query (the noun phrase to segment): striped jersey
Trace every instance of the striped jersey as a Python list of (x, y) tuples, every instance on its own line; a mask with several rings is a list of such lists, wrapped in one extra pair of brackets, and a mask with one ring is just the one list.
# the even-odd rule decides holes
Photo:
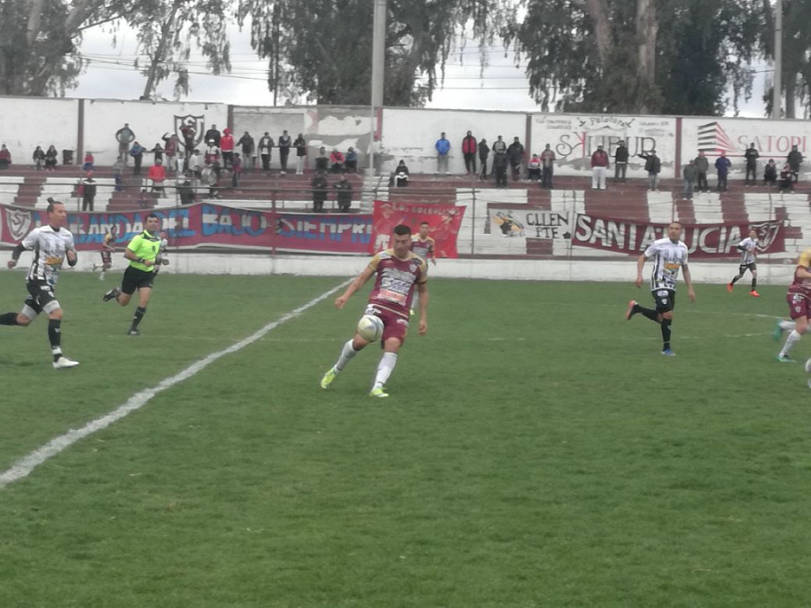
[(415, 253), (417, 256), (426, 261), (433, 256), (435, 249), (435, 240), (429, 236), (425, 240), (421, 240), (419, 235), (412, 235), (411, 251)]
[(688, 259), (688, 250), (686, 244), (681, 241), (675, 243), (668, 238), (663, 238), (655, 241), (649, 245), (644, 254), (648, 259), (653, 258), (654, 263), (651, 276), (651, 291), (663, 289), (675, 291), (680, 268), (687, 267)]
[(748, 237), (740, 242), (737, 247), (741, 252), (741, 256), (740, 265), (746, 265), (754, 263), (757, 250), (757, 240)]
[(27, 275), (27, 281), (46, 281), (53, 285), (58, 281), (58, 276), (68, 251), (75, 251), (74, 239), (72, 233), (63, 227), (55, 229), (48, 225), (44, 225), (33, 230), (24, 238), (21, 244), (25, 249), (33, 250), (34, 256)]
[(408, 320), (415, 286), (427, 282), (427, 263), (412, 252), (408, 252), (407, 259), (401, 259), (396, 256), (392, 248), (379, 253), (372, 258), (369, 266), (377, 275), (374, 287), (369, 297), (368, 303), (390, 311)]

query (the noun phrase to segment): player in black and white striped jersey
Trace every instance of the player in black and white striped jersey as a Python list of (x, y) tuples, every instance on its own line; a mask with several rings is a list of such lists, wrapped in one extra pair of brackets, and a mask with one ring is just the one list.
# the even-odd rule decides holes
[(65, 369), (77, 366), (78, 362), (69, 359), (63, 355), (61, 347), (61, 324), (63, 317), (63, 311), (54, 293), (54, 289), (65, 258), (71, 267), (76, 265), (78, 259), (72, 234), (64, 227), (67, 223), (67, 213), (63, 203), (48, 199), (49, 203), (47, 210), (48, 224), (32, 230), (12, 252), (12, 258), (7, 264), (9, 268), (15, 268), (22, 253), (26, 250), (33, 250), (34, 256), (26, 278), (26, 287), (30, 295), (25, 301), (20, 313), (12, 312), (0, 315), (0, 325), (19, 326), (27, 326), (43, 311), (49, 316), (48, 335), (55, 369)]
[(752, 277), (752, 281), (750, 295), (754, 297), (761, 297), (756, 289), (757, 285), (757, 267), (756, 260), (758, 240), (756, 229), (750, 229), (748, 238), (744, 239), (737, 245), (737, 249), (741, 252), (741, 257), (738, 273), (727, 286), (727, 291), (732, 292), (734, 288), (734, 284), (743, 277), (747, 270), (751, 271)]
[(676, 284), (680, 270), (683, 270), (685, 284), (687, 285), (689, 299), (694, 302), (695, 296), (688, 264), (688, 250), (686, 244), (680, 240), (683, 226), (678, 222), (672, 222), (668, 227), (668, 237), (654, 241), (639, 258), (637, 262), (637, 277), (634, 285), (640, 289), (644, 280), (642, 272), (647, 259), (653, 258), (654, 264), (652, 271), (650, 284), (652, 295), (656, 304), (655, 309), (644, 308), (633, 300), (629, 302), (625, 317), (628, 321), (637, 313), (661, 325), (663, 343), (662, 355), (675, 356), (671, 348), (671, 328), (675, 304)]

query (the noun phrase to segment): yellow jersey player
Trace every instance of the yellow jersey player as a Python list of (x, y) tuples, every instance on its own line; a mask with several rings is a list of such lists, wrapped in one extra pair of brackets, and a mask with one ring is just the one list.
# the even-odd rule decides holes
[[(430, 261), (436, 267), (435, 241), (430, 235), (430, 226), (428, 222), (422, 222), (420, 226), (418, 234), (412, 235), (411, 246), (411, 251), (420, 258), (426, 262)], [(413, 317), (419, 306), (419, 291), (415, 292), (410, 313)]]
[(786, 363), (793, 362), (789, 355), (791, 351), (807, 331), (808, 327), (808, 319), (811, 314), (811, 249), (807, 249), (799, 256), (792, 283), (789, 287), (786, 298), (790, 313), (791, 321), (778, 320), (775, 327), (774, 334), (775, 340), (779, 340), (783, 330), (789, 332), (783, 347), (777, 357), (778, 361)]

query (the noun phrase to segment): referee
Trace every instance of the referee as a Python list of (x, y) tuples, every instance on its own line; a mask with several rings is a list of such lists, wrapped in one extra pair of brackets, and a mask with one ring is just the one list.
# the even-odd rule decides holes
[(103, 301), (116, 300), (122, 307), (127, 306), (135, 291), (139, 290), (139, 305), (136, 310), (128, 334), (130, 336), (140, 336), (138, 327), (146, 312), (148, 303), (151, 296), (157, 265), (161, 263), (158, 258), (161, 247), (161, 240), (159, 236), (160, 221), (157, 215), (150, 213), (146, 219), (145, 230), (131, 240), (125, 251), (125, 258), (129, 261), (129, 265), (124, 274), (121, 287), (114, 288), (105, 293)]

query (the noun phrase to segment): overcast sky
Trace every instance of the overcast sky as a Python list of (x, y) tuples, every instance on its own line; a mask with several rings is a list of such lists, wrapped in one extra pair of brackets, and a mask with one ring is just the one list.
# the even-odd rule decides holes
[[(537, 111), (538, 107), (529, 94), (529, 88), (523, 68), (516, 67), (514, 55), (499, 46), (488, 48), (488, 66), (482, 74), (479, 64), (478, 48), (472, 41), (469, 47), (452, 55), (446, 70), (444, 88), (435, 92), (427, 107), (467, 109)], [(86, 31), (81, 48), (82, 54), (91, 60), (90, 68), (80, 77), (78, 88), (67, 93), (70, 97), (138, 99), (143, 92), (146, 78), (131, 66), (138, 52), (135, 32), (127, 28), (120, 29), (116, 35), (116, 46), (112, 45), (113, 35), (98, 28)], [(205, 72), (191, 75), (191, 89), (188, 100), (220, 102), (238, 105), (273, 105), (273, 97), (266, 84), (267, 61), (257, 59), (250, 46), (249, 31), (240, 32), (234, 23), (231, 29), (232, 74), (217, 76), (206, 74), (205, 61), (199, 54), (191, 58), (190, 72)], [(741, 116), (763, 117), (762, 97), (765, 78), (761, 75), (757, 80), (751, 101), (741, 103)], [(164, 81), (157, 92), (167, 99), (174, 99), (173, 83)]]

